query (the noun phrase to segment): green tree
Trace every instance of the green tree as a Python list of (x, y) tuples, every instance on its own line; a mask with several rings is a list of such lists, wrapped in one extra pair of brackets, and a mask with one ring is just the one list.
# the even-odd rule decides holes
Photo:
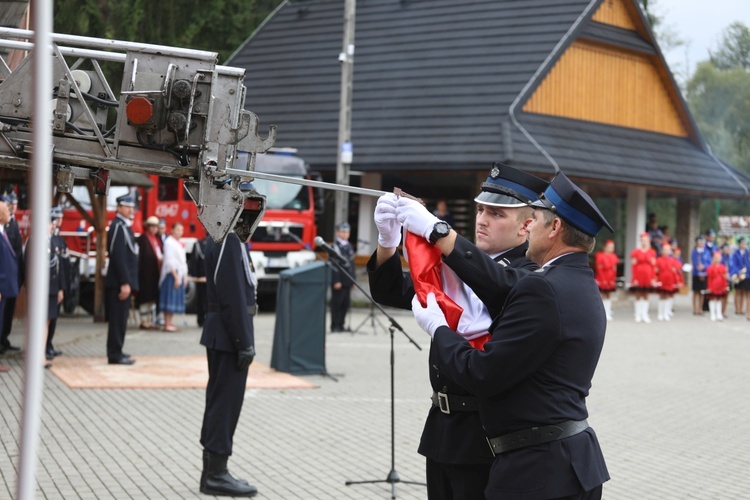
[(205, 0), (201, 2), (190, 0), (162, 0), (158, 2), (143, 0), (54, 0), (54, 20), (56, 32), (104, 38), (150, 43), (219, 52), (219, 61), (224, 61), (283, 0)]
[(750, 29), (741, 22), (734, 22), (723, 32), (722, 41), (716, 52), (710, 52), (710, 60), (715, 67), (721, 70), (730, 70), (734, 68), (742, 68), (750, 72)]

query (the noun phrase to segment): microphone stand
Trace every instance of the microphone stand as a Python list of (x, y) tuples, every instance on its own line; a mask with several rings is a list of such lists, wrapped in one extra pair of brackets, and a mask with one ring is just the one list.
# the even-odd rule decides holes
[(388, 330), (390, 335), (390, 394), (391, 458), (391, 468), (385, 479), (377, 480), (370, 480), (346, 481), (344, 485), (364, 484), (387, 483), (391, 484), (391, 498), (395, 500), (396, 496), (395, 487), (396, 483), (412, 484), (426, 486), (426, 483), (421, 482), (401, 480), (395, 468), (395, 363), (394, 332), (398, 329), (420, 352), (422, 349), (404, 330), (393, 317), (364, 290), (362, 286), (358, 284), (355, 278), (348, 272), (337, 258), (342, 258), (338, 255), (329, 259), (329, 262), (334, 264), (340, 272), (351, 279), (355, 286), (361, 291), (374, 307), (386, 316), (390, 323)]

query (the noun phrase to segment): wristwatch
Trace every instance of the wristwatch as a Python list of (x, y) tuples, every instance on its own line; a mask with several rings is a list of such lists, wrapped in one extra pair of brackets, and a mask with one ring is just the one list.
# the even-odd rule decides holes
[(429, 241), (434, 244), (440, 239), (445, 237), (449, 235), (451, 227), (447, 222), (439, 221), (434, 224), (432, 231), (429, 237)]

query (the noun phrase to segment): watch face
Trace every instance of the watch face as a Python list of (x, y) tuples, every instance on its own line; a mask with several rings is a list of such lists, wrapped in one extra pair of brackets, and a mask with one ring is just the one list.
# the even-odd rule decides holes
[(449, 224), (443, 221), (439, 221), (434, 224), (432, 233), (430, 235), (430, 240), (433, 244), (437, 242), (438, 239), (448, 236), (449, 232), (450, 232), (450, 228)]

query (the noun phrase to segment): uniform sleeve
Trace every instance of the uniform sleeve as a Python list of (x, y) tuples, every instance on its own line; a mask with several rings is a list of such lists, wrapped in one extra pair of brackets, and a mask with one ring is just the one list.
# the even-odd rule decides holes
[(529, 261), (528, 267), (515, 268), (501, 265), (496, 262), (484, 252), (459, 235), (452, 253), (444, 258), (444, 262), (450, 267), (463, 282), (471, 288), (488, 309), (490, 315), (493, 319), (502, 311), (509, 293), (511, 289), (521, 277), (527, 275), (538, 266)]
[(370, 292), (374, 300), (380, 304), (397, 308), (411, 310), (411, 302), (415, 292), (412, 280), (410, 274), (402, 271), (400, 255), (396, 253), (378, 268), (375, 268), (376, 256), (375, 252), (367, 263), (366, 268), (368, 275)]
[(448, 377), (470, 392), (483, 398), (491, 398), (513, 387), (536, 371), (555, 350), (561, 341), (561, 322), (557, 301), (549, 284), (541, 277), (532, 274), (519, 281), (508, 297), (508, 302), (501, 319), (493, 330), (491, 340), (484, 345), (484, 351), (472, 348), (468, 342), (447, 327), (440, 327), (434, 337), (439, 369), (447, 373)]

